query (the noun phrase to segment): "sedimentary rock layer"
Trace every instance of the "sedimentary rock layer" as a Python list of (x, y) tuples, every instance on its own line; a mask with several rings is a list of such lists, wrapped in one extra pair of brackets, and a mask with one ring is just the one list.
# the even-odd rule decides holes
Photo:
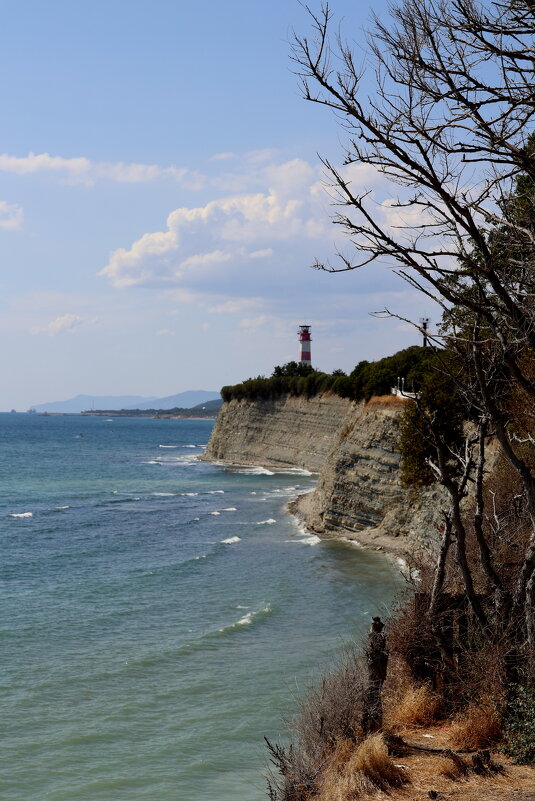
[(289, 397), (273, 401), (232, 401), (223, 406), (215, 426), (204, 458), (244, 464), (303, 467), (319, 474), (317, 486), (313, 493), (301, 497), (293, 509), (304, 518), (309, 529), (326, 536), (345, 536), (357, 539), (367, 545), (404, 553), (420, 548), (434, 550), (439, 539), (440, 513), (444, 500), (442, 489), (409, 490), (401, 484), (399, 476), (400, 455), (397, 449), (399, 418), (404, 401), (389, 397), (356, 404), (336, 396), (325, 395), (310, 399)]

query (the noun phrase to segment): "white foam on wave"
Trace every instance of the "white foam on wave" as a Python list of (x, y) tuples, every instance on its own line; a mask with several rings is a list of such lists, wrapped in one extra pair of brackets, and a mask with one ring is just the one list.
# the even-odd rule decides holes
[(269, 519), (261, 521), (256, 522), (256, 525), (271, 525), (276, 523), (278, 521), (274, 520), (276, 519), (270, 518)]
[(358, 540), (345, 537), (341, 537), (340, 540), (354, 547), (364, 550), (364, 547)]
[(322, 540), (317, 536), (310, 533), (302, 521), (295, 519), (295, 523), (299, 536), (287, 541), (296, 543), (309, 545), (311, 546), (319, 544)]
[(184, 492), (186, 493), (181, 493), (181, 496), (185, 496), (192, 497), (198, 496), (199, 493), (197, 492)]
[(8, 515), (9, 517), (14, 518), (29, 518), (33, 517), (33, 513), (29, 512), (24, 512), (22, 513), (12, 513)]
[(225, 491), (221, 490), (210, 490), (212, 491), (207, 491), (207, 494), (224, 494)]
[(246, 605), (238, 605), (234, 608), (239, 609), (249, 609), (250, 607)]
[(176, 456), (158, 457), (156, 461), (160, 464), (173, 467), (178, 467), (189, 466), (197, 463), (198, 459), (196, 455), (190, 454), (186, 454), (181, 456)]
[(304, 468), (275, 468), (277, 474), (288, 475), (293, 475), (312, 476), (312, 472)]
[(175, 493), (169, 492), (152, 492), (154, 493), (150, 493), (154, 496), (167, 497), (171, 497), (175, 495)]
[(241, 538), (237, 536), (234, 536), (229, 538), (221, 540), (222, 545), (223, 544), (233, 544), (237, 542), (241, 541)]
[(65, 510), (70, 508), (70, 506), (69, 505), (65, 505), (63, 506), (59, 506), (55, 507), (55, 510)]
[(215, 516), (219, 516), (221, 513), (218, 511), (213, 511), (209, 513), (210, 515)]
[(269, 470), (266, 468), (258, 466), (245, 467), (237, 466), (230, 466), (229, 469), (237, 473), (245, 475), (268, 475), (270, 476), (275, 474), (274, 471)]
[(196, 517), (192, 519), (192, 522), (200, 521), (200, 517)]
[(227, 507), (229, 508), (224, 508), (220, 511), (224, 512), (228, 512), (237, 511), (237, 508), (235, 507)]
[(292, 540), (288, 540), (291, 542), (295, 542), (300, 544), (304, 544), (312, 546), (319, 544), (321, 540), (317, 535), (310, 535)]
[(182, 446), (184, 448), (195, 448), (200, 447), (194, 444), (187, 444)]
[(149, 460), (151, 461), (146, 461), (142, 462), (143, 464), (160, 465), (160, 462), (156, 460)]
[(169, 448), (174, 449), (180, 447), (176, 445), (167, 445), (161, 444), (160, 443), (159, 448)]
[(250, 492), (251, 495), (257, 495), (257, 492), (255, 491)]
[(198, 560), (205, 559), (207, 558), (207, 554), (203, 554), (205, 555), (201, 555), (193, 557), (193, 558), (195, 561)]
[(219, 629), (220, 632), (230, 631), (237, 628), (250, 625), (257, 617), (266, 615), (271, 613), (272, 609), (270, 603), (263, 608), (256, 611), (248, 612), (244, 616), (234, 623)]

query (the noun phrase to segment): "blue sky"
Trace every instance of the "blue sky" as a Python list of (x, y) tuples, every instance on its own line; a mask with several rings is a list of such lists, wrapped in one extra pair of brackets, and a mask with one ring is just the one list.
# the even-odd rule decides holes
[[(335, 277), (309, 269), (312, 262), (333, 255), (336, 237), (317, 153), (339, 160), (342, 133), (331, 114), (302, 100), (289, 57), (291, 31), (309, 32), (308, 16), (297, 0), (207, 0), (195, 3), (178, 0), (2, 0), (0, 44), (2, 128), (0, 135), (0, 228), (2, 371), (0, 410), (69, 397), (78, 393), (166, 395), (192, 388), (214, 389), (252, 375), (269, 374), (273, 366), (297, 357), (297, 324), (312, 324), (314, 364), (322, 369), (351, 369), (361, 358), (377, 358), (419, 341), (414, 332), (394, 320), (378, 321), (369, 314), (386, 306), (413, 318), (430, 312), (415, 294), (387, 270), (374, 268)], [(369, 21), (371, 4), (336, 0), (332, 6), (366, 65), (364, 31)], [(392, 192), (367, 168), (357, 166), (350, 177), (361, 187), (374, 189), (383, 205)], [(373, 9), (386, 14), (386, 1), (376, 0)]]

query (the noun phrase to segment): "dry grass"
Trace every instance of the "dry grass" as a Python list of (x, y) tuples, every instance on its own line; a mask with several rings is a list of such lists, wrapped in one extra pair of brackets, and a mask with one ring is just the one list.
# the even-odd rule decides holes
[(424, 684), (419, 685), (406, 681), (399, 683), (395, 690), (385, 699), (384, 722), (387, 727), (396, 731), (404, 727), (423, 726), (431, 724), (439, 718), (441, 706), (441, 699), (430, 687)]
[(408, 781), (407, 772), (395, 764), (389, 756), (387, 747), (381, 734), (373, 734), (356, 747), (347, 740), (339, 742), (328, 765), (324, 770), (316, 801), (352, 801), (365, 793), (397, 787)]
[(495, 707), (487, 702), (470, 704), (452, 725), (450, 736), (453, 747), (462, 750), (476, 750), (480, 748), (485, 748), (499, 741), (502, 735), (502, 728), (500, 715)]
[(443, 777), (452, 781), (456, 781), (466, 773), (466, 769), (461, 766), (461, 760), (455, 761), (446, 757), (436, 757), (434, 761), (434, 769), (437, 776)]
[(393, 395), (385, 395), (381, 396), (372, 396), (367, 402), (367, 406), (370, 407), (378, 406), (383, 407), (399, 407), (407, 402), (408, 399), (401, 397)]

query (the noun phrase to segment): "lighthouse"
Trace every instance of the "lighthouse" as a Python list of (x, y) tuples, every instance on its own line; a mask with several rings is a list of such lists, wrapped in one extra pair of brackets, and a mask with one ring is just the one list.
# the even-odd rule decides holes
[(300, 325), (298, 335), (298, 339), (300, 344), (299, 363), (305, 365), (311, 366), (311, 342), (310, 325)]

